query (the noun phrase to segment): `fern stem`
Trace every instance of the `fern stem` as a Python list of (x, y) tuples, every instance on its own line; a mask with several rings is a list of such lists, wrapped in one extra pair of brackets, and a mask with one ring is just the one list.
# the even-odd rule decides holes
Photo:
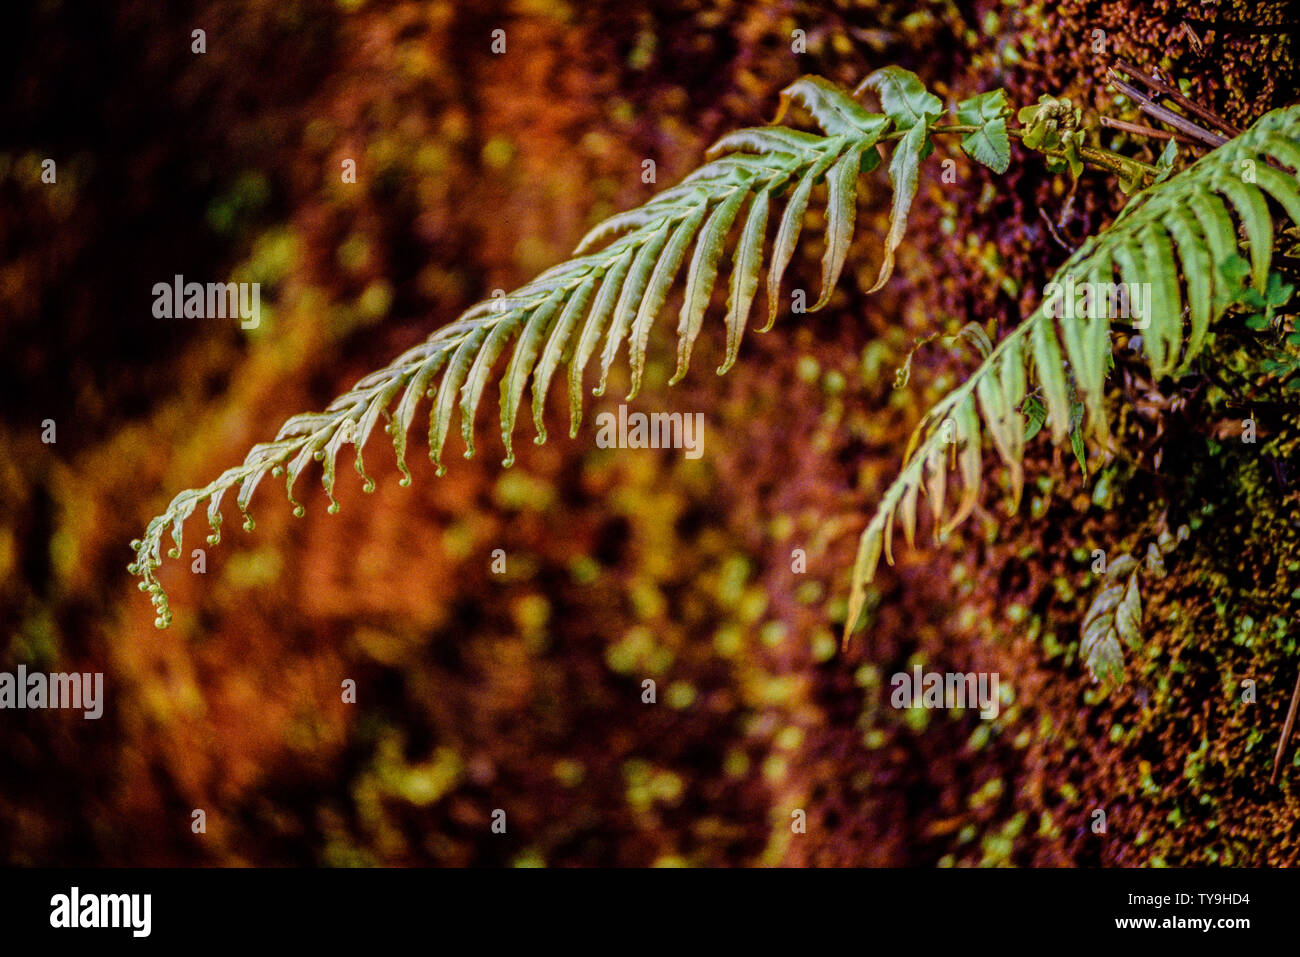
[(1175, 139), (1184, 144), (1205, 147), (1199, 141), (1179, 132), (1172, 132), (1138, 124), (1123, 121), (1104, 116), (1100, 120), (1100, 124), (1104, 127), (1118, 130), (1149, 138), (1164, 140)]
[[(1148, 176), (1154, 177), (1160, 172), (1156, 167), (1103, 148), (1084, 145), (1080, 147), (1080, 157), (1088, 164), (1116, 175), (1123, 175), (1135, 168)], [(979, 132), (981, 127), (968, 124), (933, 125), (929, 129), (930, 134), (951, 134), (964, 135)], [(1035, 150), (1051, 157), (1064, 160), (1068, 157), (1063, 151), (1044, 148)], [(1018, 139), (1023, 138), (1026, 130), (1019, 128), (1008, 128), (1007, 135)], [(895, 139), (903, 136), (903, 132), (896, 131), (881, 139)]]

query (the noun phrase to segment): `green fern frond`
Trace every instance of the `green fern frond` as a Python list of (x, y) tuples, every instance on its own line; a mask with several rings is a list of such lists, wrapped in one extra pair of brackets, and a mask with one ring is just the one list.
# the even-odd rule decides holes
[(1142, 610), (1137, 562), (1130, 556), (1123, 556), (1109, 567), (1104, 577), (1104, 586), (1093, 600), (1084, 614), (1079, 647), (1080, 655), (1095, 681), (1120, 682), (1123, 677), (1123, 656), (1120, 640), (1135, 650), (1141, 643)]
[(1106, 565), (1104, 552), (1093, 552), (1097, 557), (1092, 570), (1100, 573), (1100, 588), (1082, 618), (1079, 648), (1080, 657), (1095, 681), (1118, 684), (1123, 681), (1124, 671), (1122, 643), (1135, 651), (1141, 648), (1142, 640), (1142, 603), (1140, 591), (1140, 575), (1159, 579), (1165, 577), (1164, 557), (1190, 536), (1188, 525), (1179, 526), (1176, 533), (1169, 530), (1162, 516), (1159, 535), (1156, 541), (1149, 543), (1144, 562), (1140, 563), (1133, 555), (1124, 554)]
[[(457, 408), (467, 457), (473, 456), (474, 417), (496, 364), (513, 342), (514, 350), (500, 379), (500, 422), (508, 467), (513, 461), (512, 435), (529, 380), (537, 444), (545, 442), (544, 407), (550, 385), (562, 366), (567, 366), (571, 437), (580, 429), (586, 367), (599, 350), (600, 366), (595, 395), (603, 395), (613, 363), (626, 342), (633, 399), (641, 387), (651, 329), (686, 263), (685, 289), (679, 319), (675, 383), (686, 374), (729, 238), (741, 222), (734, 249), (725, 321), (726, 357), (717, 371), (722, 375), (735, 363), (766, 261), (767, 329), (777, 318), (782, 278), (796, 250), (814, 185), (827, 183), (826, 233), (821, 293), (812, 310), (826, 306), (842, 271), (854, 231), (857, 177), (879, 164), (878, 143), (892, 131), (899, 134), (889, 172), (896, 192), (879, 287), (888, 278), (916, 185), (916, 166), (929, 148), (927, 122), (940, 114), (940, 104), (911, 73), (890, 66), (867, 81), (881, 92), (884, 114), (871, 114), (845, 92), (817, 77), (804, 77), (782, 92), (778, 123), (792, 102), (806, 107), (823, 132), (815, 134), (778, 126), (742, 130), (724, 137), (709, 150), (710, 162), (637, 209), (614, 216), (592, 229), (579, 243), (574, 258), (547, 271), (510, 295), (482, 302), (333, 401), (325, 411), (291, 417), (272, 442), (256, 445), (244, 461), (205, 487), (181, 492), (132, 546), (137, 554), (131, 569), (156, 606), (158, 627), (167, 627), (172, 615), (157, 576), (164, 534), (171, 530), (171, 557), (180, 557), (183, 524), (205, 500), (212, 545), (220, 541), (223, 497), (234, 488), (246, 531), (253, 529), (247, 505), (267, 472), (284, 476), (295, 515), (305, 512), (294, 496), (294, 486), (309, 462), (320, 461), (331, 514), (339, 509), (333, 493), (337, 457), (346, 444), (355, 448), (355, 466), (369, 492), (374, 488), (360, 453), (383, 415), (406, 486), (412, 478), (405, 460), (408, 433), (423, 397), (431, 400), (429, 450), (440, 476), (443, 472), (442, 453)], [(769, 223), (780, 220), (770, 256), (765, 250)]]
[[(1063, 296), (1044, 303), (999, 344), (971, 376), (926, 413), (912, 437), (901, 472), (886, 491), (861, 537), (853, 572), (845, 639), (860, 625), (867, 590), (882, 553), (892, 565), (892, 531), (898, 520), (910, 545), (914, 539), (921, 490), (927, 493), (936, 541), (971, 514), (983, 482), (981, 422), (1009, 473), (1013, 510), (1022, 493), (1025, 422), (1021, 407), (1029, 396), (1030, 372), (1037, 384), (1055, 443), (1061, 443), (1071, 432), (1072, 393), (1081, 395), (1093, 436), (1104, 445), (1110, 432), (1103, 400), (1104, 381), (1111, 359), (1111, 309), (1101, 309), (1097, 290), (1113, 286), (1117, 270), (1122, 283), (1150, 284), (1149, 310), (1139, 327), (1147, 360), (1156, 379), (1186, 368), (1201, 350), (1210, 326), (1226, 311), (1235, 294), (1217, 267), (1244, 247), (1249, 253), (1251, 287), (1262, 292), (1267, 286), (1276, 224), (1268, 203), (1271, 198), (1290, 221), (1300, 226), (1300, 106), (1270, 112), (1240, 136), (1211, 152), (1184, 171), (1135, 195), (1111, 227), (1086, 241), (1057, 272), (1049, 289), (1068, 289), (1085, 282), (1093, 293), (1079, 316)], [(960, 500), (950, 514), (946, 508), (950, 459), (955, 459), (963, 486)]]

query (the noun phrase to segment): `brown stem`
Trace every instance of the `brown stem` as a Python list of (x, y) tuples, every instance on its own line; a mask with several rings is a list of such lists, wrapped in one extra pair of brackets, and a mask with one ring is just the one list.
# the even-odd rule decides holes
[[(1129, 172), (1128, 167), (1136, 167), (1146, 174), (1153, 176), (1158, 175), (1160, 170), (1153, 166), (1132, 158), (1122, 156), (1111, 151), (1088, 146), (1080, 146), (1079, 151), (1080, 155), (1085, 161), (1089, 161), (1118, 175)], [(1044, 151), (1049, 154), (1063, 158), (1067, 155), (1060, 151)]]
[(1179, 132), (1172, 132), (1119, 120), (1106, 116), (1102, 116), (1099, 121), (1101, 126), (1151, 138), (1163, 140), (1174, 139), (1182, 143), (1192, 145), (1203, 145), (1199, 141)]
[(1230, 137), (1238, 136), (1241, 132), (1221, 117), (1196, 103), (1175, 88), (1154, 77), (1148, 77), (1130, 64), (1118, 59), (1115, 63), (1121, 70), (1148, 87), (1164, 95)]
[(1138, 104), (1140, 110), (1158, 120), (1214, 148), (1227, 142), (1227, 138), (1203, 128), (1171, 110), (1154, 102), (1152, 98), (1119, 78), (1116, 72), (1112, 69), (1109, 74), (1111, 82), (1123, 93)]
[(1298, 709), (1300, 705), (1300, 675), (1298, 675), (1296, 684), (1275, 756), (1270, 784), (1276, 784), (1285, 750), (1293, 729)]
[(1054, 241), (1070, 254), (1073, 254), (1077, 248), (1068, 242), (1063, 236), (1044, 209), (1040, 208), (1039, 213), (1047, 227), (1050, 234)]

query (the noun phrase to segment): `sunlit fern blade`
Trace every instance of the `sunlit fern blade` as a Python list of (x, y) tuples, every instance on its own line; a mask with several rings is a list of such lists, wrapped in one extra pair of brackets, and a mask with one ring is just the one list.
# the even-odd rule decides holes
[(708, 210), (708, 203), (702, 200), (696, 210), (687, 216), (676, 228), (655, 265), (631, 328), (629, 347), (629, 362), (631, 370), (631, 382), (627, 400), (633, 399), (640, 390), (651, 328), (657, 316), (662, 309), (679, 270), (687, 249)]
[(583, 405), (583, 377), (587, 363), (592, 355), (619, 298), (623, 284), (632, 265), (637, 252), (637, 247), (629, 245), (606, 271), (582, 329), (569, 365), (570, 435), (575, 437), (580, 424)]
[(517, 333), (525, 317), (521, 311), (512, 310), (507, 316), (495, 323), (478, 353), (462, 387), (460, 409), (462, 424), (462, 438), (466, 445), (465, 458), (472, 458), (475, 452), (474, 439), (474, 417), (491, 370), (511, 338)]
[(502, 438), (506, 451), (506, 458), (502, 465), (508, 467), (513, 463), (514, 455), (512, 438), (519, 407), (528, 378), (534, 367), (544, 339), (551, 328), (551, 324), (566, 295), (573, 291), (562, 288), (555, 290), (531, 313), (517, 342), (510, 362), (500, 384), (501, 393), (500, 400)]
[(665, 218), (638, 252), (631, 265), (609, 324), (602, 356), (599, 380), (593, 394), (599, 396), (604, 394), (612, 364), (633, 323), (637, 306), (643, 300), (656, 264), (665, 248), (677, 217)]
[(553, 375), (572, 348), (572, 332), (579, 318), (589, 305), (599, 277), (591, 273), (585, 277), (574, 292), (570, 295), (554, 325), (533, 375), (532, 396), (532, 406), (537, 444), (545, 443), (547, 435), (544, 420), (546, 398)]
[(856, 215), (856, 187), (864, 146), (859, 144), (852, 147), (839, 159), (827, 175), (828, 190), (826, 240), (822, 272), (822, 290), (819, 298), (809, 311), (819, 311), (828, 303), (837, 283), (847, 257), (853, 234)]
[(763, 329), (767, 331), (774, 323), (780, 307), (780, 285), (785, 272), (795, 252), (813, 187), (835, 161), (835, 155), (828, 151), (822, 155), (803, 175), (786, 204), (774, 243), (767, 280), (768, 319)]
[(700, 234), (690, 263), (678, 329), (678, 347), (677, 368), (669, 384), (676, 384), (686, 374), (695, 342), (702, 327), (703, 319), (718, 275), (720, 259), (724, 250), (726, 237), (743, 203), (749, 194), (748, 190), (738, 187), (733, 190), (714, 211)]
[[(430, 453), (440, 475), (445, 471), (441, 457), (459, 393), (479, 352), (481, 346), (492, 327), (484, 324), (477, 327), (461, 342), (441, 380), (431, 414)], [(357, 443), (359, 449), (363, 443), (363, 436), (358, 436)]]
[(758, 286), (766, 228), (770, 206), (771, 187), (766, 187), (754, 195), (743, 230), (735, 251), (726, 319), (726, 357), (717, 370), (718, 374), (723, 374), (730, 369), (737, 356), (741, 340)]

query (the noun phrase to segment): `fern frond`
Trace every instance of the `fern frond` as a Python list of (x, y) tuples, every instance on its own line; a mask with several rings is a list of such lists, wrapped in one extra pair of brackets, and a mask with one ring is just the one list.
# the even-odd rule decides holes
[[(879, 70), (885, 114), (870, 113), (843, 91), (816, 77), (804, 77), (782, 92), (778, 122), (793, 101), (807, 108), (823, 131), (819, 134), (775, 126), (737, 131), (724, 137), (709, 150), (710, 162), (639, 208), (616, 215), (592, 229), (578, 245), (573, 256), (507, 296), (481, 302), (382, 369), (364, 378), (322, 412), (295, 416), (285, 423), (274, 441), (254, 446), (243, 463), (202, 488), (183, 491), (132, 545), (137, 559), (130, 567), (155, 604), (158, 627), (167, 627), (172, 615), (158, 578), (163, 536), (170, 531), (173, 557), (181, 556), (183, 523), (206, 500), (211, 545), (220, 541), (223, 496), (238, 486), (236, 502), (250, 531), (249, 499), (268, 472), (284, 476), (295, 515), (304, 514), (293, 490), (308, 461), (321, 461), (323, 485), (333, 513), (336, 459), (346, 444), (355, 449), (355, 466), (369, 492), (374, 490), (360, 453), (383, 415), (406, 486), (412, 478), (405, 460), (408, 433), (422, 398), (431, 400), (429, 450), (440, 476), (443, 450), (457, 408), (468, 458), (474, 453), (474, 416), (498, 362), (514, 344), (500, 383), (500, 423), (508, 467), (514, 459), (512, 438), (523, 394), (531, 378), (535, 442), (545, 442), (544, 409), (549, 386), (562, 366), (567, 366), (571, 437), (581, 423), (585, 368), (599, 351), (600, 371), (594, 394), (603, 395), (613, 363), (626, 343), (633, 399), (641, 387), (651, 329), (687, 262), (678, 333), (676, 383), (685, 373), (717, 280), (721, 258), (737, 223), (742, 223), (733, 253), (725, 322), (726, 353), (719, 375), (735, 362), (767, 260), (768, 328), (777, 317), (781, 279), (795, 252), (814, 185), (827, 182), (826, 232), (821, 294), (812, 310), (825, 307), (839, 278), (853, 236), (858, 175), (879, 164), (878, 143), (894, 128), (907, 131), (895, 149), (891, 171), (896, 197), (879, 285), (887, 278), (916, 185), (916, 164), (929, 146), (926, 124), (911, 117), (938, 116), (939, 102), (906, 70)], [(769, 219), (781, 223), (770, 257), (765, 253)]]
[(1080, 636), (1080, 656), (1095, 681), (1104, 680), (1117, 683), (1123, 679), (1123, 656), (1120, 640), (1135, 650), (1141, 644), (1142, 609), (1137, 561), (1126, 554), (1116, 560), (1105, 572), (1102, 588), (1084, 613)]
[[(1068, 295), (1052, 295), (994, 349), (974, 373), (926, 413), (912, 437), (901, 472), (885, 493), (861, 537), (853, 572), (845, 639), (857, 628), (881, 554), (892, 564), (892, 530), (899, 520), (909, 544), (913, 543), (920, 491), (927, 493), (936, 541), (968, 516), (976, 504), (982, 480), (982, 425), (1009, 472), (1012, 509), (1018, 504), (1023, 486), (1024, 417), (1021, 413), (1031, 375), (1046, 409), (1054, 442), (1060, 443), (1071, 432), (1072, 388), (1081, 394), (1093, 435), (1103, 445), (1110, 431), (1103, 399), (1104, 381), (1111, 359), (1112, 308), (1104, 308), (1099, 291), (1112, 288), (1117, 271), (1122, 283), (1150, 284), (1149, 314), (1138, 317), (1146, 358), (1156, 379), (1186, 368), (1201, 350), (1210, 326), (1223, 314), (1235, 295), (1217, 266), (1243, 249), (1248, 250), (1252, 288), (1266, 290), (1276, 226), (1269, 199), (1300, 227), (1300, 110), (1299, 106), (1270, 112), (1241, 135), (1208, 154), (1182, 172), (1135, 195), (1111, 227), (1086, 241), (1058, 271), (1047, 290), (1072, 290), (1081, 282), (1090, 291), (1081, 311), (1071, 308)], [(945, 509), (950, 459), (958, 461), (963, 494), (951, 514)]]

